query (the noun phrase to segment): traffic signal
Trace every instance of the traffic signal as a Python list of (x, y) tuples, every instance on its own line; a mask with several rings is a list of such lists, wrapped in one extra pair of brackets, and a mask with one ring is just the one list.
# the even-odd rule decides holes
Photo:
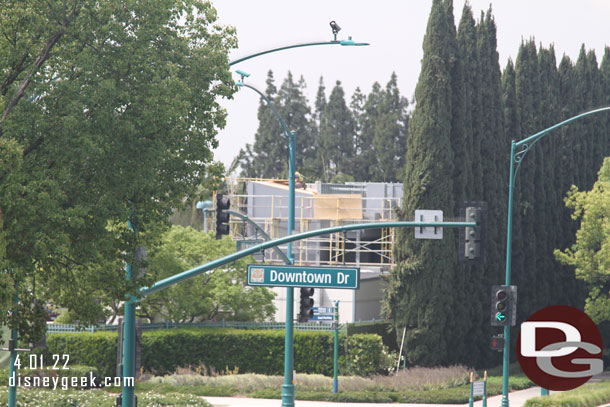
[(494, 350), (498, 351), (502, 351), (504, 350), (505, 342), (503, 335), (493, 335), (491, 341), (491, 349)]
[(516, 286), (497, 285), (492, 287), (491, 297), (491, 326), (505, 326), (509, 325), (514, 326), (516, 323), (516, 309), (517, 293)]
[(300, 288), (300, 311), (298, 317), (298, 322), (306, 322), (313, 317), (314, 312), (313, 310), (314, 300), (312, 297), (314, 292), (314, 288)]
[(221, 239), (222, 235), (229, 235), (229, 224), (230, 214), (224, 211), (230, 209), (230, 203), (229, 198), (219, 193), (216, 198), (216, 239)]
[(475, 264), (480, 264), (484, 263), (485, 257), (484, 245), (487, 223), (487, 202), (465, 202), (462, 208), (462, 215), (466, 222), (475, 222), (478, 224), (473, 227), (467, 227), (460, 229), (460, 246), (459, 259), (460, 263)]

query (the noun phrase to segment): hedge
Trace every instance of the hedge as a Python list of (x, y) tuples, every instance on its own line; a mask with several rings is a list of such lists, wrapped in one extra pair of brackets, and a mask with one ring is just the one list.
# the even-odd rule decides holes
[(345, 324), (347, 331), (347, 335), (360, 334), (362, 333), (377, 334), (381, 337), (384, 345), (391, 351), (399, 352), (399, 346), (397, 340), (397, 334), (390, 320), (381, 320), (379, 321), (372, 321), (349, 323)]
[[(186, 328), (142, 332), (142, 365), (145, 371), (160, 375), (173, 372), (179, 367), (189, 367), (209, 374), (226, 372), (255, 373), (274, 375), (283, 375), (284, 355), (284, 331)], [(114, 376), (116, 368), (117, 332), (98, 332), (94, 333), (63, 333), (47, 335), (47, 357), (53, 354), (69, 354), (71, 364), (95, 366), (103, 376)], [(339, 335), (339, 368), (342, 375), (357, 375), (364, 376), (387, 371), (392, 364), (380, 337), (373, 334), (358, 334), (347, 337)], [(294, 335), (294, 347), (295, 351), (294, 368), (299, 373), (315, 373), (330, 376), (333, 372), (333, 333), (317, 331), (304, 332), (296, 331)]]

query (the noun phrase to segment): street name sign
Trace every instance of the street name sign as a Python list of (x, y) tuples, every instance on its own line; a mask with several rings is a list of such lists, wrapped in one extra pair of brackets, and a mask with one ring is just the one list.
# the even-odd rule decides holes
[(335, 308), (333, 307), (312, 307), (312, 309), (314, 313), (313, 317), (310, 318), (310, 321), (334, 321), (334, 316)]
[(312, 307), (314, 314), (334, 314), (334, 307)]
[(326, 267), (289, 266), (261, 265), (248, 265), (247, 276), (247, 285), (252, 286), (274, 286), (297, 287), (331, 288), (340, 289), (359, 289), (359, 268)]

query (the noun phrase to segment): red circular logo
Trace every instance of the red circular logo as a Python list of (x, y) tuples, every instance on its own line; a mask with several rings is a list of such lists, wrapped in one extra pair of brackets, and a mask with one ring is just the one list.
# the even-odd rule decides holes
[(600, 332), (595, 323), (583, 312), (573, 307), (556, 305), (544, 308), (531, 315), (527, 321), (521, 324), (521, 328), (516, 344), (519, 364), (526, 375), (537, 385), (550, 390), (563, 391), (573, 389), (585, 383), (594, 375), (603, 372), (602, 350), (603, 346)]

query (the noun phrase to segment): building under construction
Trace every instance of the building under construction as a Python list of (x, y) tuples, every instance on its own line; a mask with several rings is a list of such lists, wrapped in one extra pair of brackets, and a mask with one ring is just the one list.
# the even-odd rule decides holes
[[(394, 238), (394, 228), (380, 228), (334, 233), (293, 242), (292, 248), (295, 265), (330, 266), (336, 265), (360, 267), (360, 290), (316, 289), (314, 296), (315, 306), (327, 307), (339, 300), (340, 322), (350, 322), (380, 318), (380, 314), (383, 282), (381, 277), (393, 264), (392, 249)], [(318, 183), (300, 184), (295, 193), (295, 233), (354, 223), (393, 221), (397, 220), (394, 208), (401, 206), (402, 195), (402, 183), (369, 183), (351, 182), (343, 184)], [(230, 187), (231, 209), (248, 217), (248, 221), (231, 216), (231, 234), (240, 249), (257, 244), (269, 238), (274, 239), (288, 235), (288, 180), (275, 180), (235, 179), (229, 182)], [(274, 250), (266, 250), (256, 255), (258, 261), (268, 264), (283, 264), (282, 257)], [(277, 296), (275, 302), (277, 308), (276, 321), (285, 320), (285, 290), (276, 287)], [(285, 252), (286, 246), (279, 248)]]
[[(402, 196), (402, 183), (361, 183), (329, 184), (317, 182), (297, 188), (295, 194), (295, 233), (353, 223), (379, 222), (397, 220), (394, 208), (400, 207)], [(386, 270), (392, 265), (393, 228), (383, 228), (341, 232), (302, 240), (293, 243), (293, 253), (296, 265), (330, 265), (371, 266)], [(280, 180), (263, 180), (239, 179), (232, 183), (231, 194), (232, 209), (241, 212), (259, 226), (255, 227), (237, 218), (232, 219), (232, 235), (241, 247), (256, 244), (264, 239), (261, 230), (272, 239), (287, 236), (288, 212), (288, 182)], [(282, 259), (272, 249), (264, 252), (264, 263), (282, 263)]]

